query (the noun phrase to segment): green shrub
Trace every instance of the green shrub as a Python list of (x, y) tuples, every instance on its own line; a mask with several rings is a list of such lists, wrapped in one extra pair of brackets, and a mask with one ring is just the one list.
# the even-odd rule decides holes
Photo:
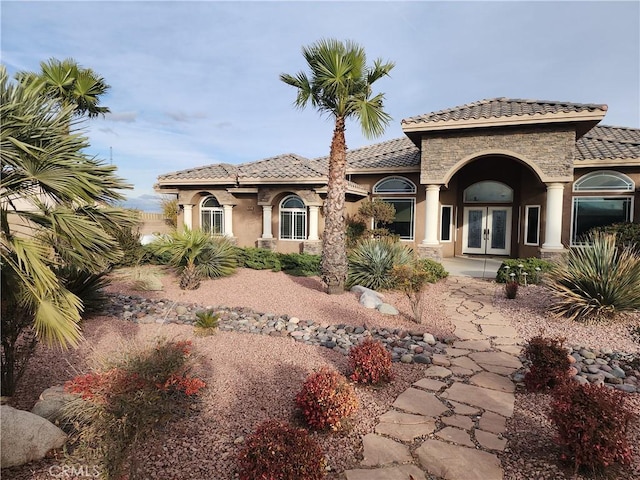
[(269, 269), (275, 272), (281, 271), (282, 267), (279, 256), (276, 252), (268, 249), (250, 247), (238, 249), (238, 260), (241, 267), (259, 270)]
[(531, 362), (530, 370), (525, 373), (524, 382), (528, 391), (535, 392), (553, 389), (565, 383), (569, 380), (569, 373), (570, 363), (567, 352), (563, 345), (563, 340), (536, 336), (531, 339), (525, 347), (524, 352), (525, 357)]
[(110, 284), (109, 271), (94, 273), (71, 266), (67, 266), (56, 271), (57, 276), (62, 279), (62, 283), (68, 290), (79, 298), (82, 302), (84, 313), (97, 313), (102, 311), (109, 300), (103, 289)]
[[(496, 283), (505, 283), (513, 278), (516, 281), (522, 285), (526, 284), (537, 284), (541, 282), (543, 275), (552, 269), (553, 263), (537, 258), (532, 257), (524, 259), (504, 259), (496, 274)], [(515, 274), (512, 278), (509, 274)], [(523, 273), (527, 273), (526, 277)]]
[(637, 252), (640, 251), (640, 223), (626, 222), (622, 222), (606, 226), (592, 229), (592, 233), (598, 232), (608, 234), (612, 234), (616, 236), (616, 244), (619, 250), (627, 246), (635, 248)]
[(318, 371), (308, 376), (296, 398), (296, 405), (300, 408), (307, 423), (310, 427), (320, 430), (328, 428), (338, 430), (345, 418), (355, 412), (359, 406), (357, 397), (354, 389), (343, 375), (324, 366)]
[(615, 236), (596, 232), (589, 237), (590, 245), (571, 247), (560, 263), (550, 273), (546, 282), (555, 297), (551, 311), (575, 320), (595, 320), (612, 316), (617, 312), (639, 310), (640, 304), (640, 254), (630, 247), (618, 250)]
[(422, 317), (422, 296), (425, 283), (433, 283), (436, 281), (434, 276), (428, 271), (423, 268), (424, 263), (420, 262), (414, 262), (409, 264), (395, 265), (390, 272), (390, 277), (395, 287), (403, 291), (409, 300), (412, 310), (415, 322), (421, 323)]
[(65, 384), (65, 391), (78, 396), (64, 407), (63, 416), (75, 429), (76, 447), (95, 452), (102, 461), (108, 479), (120, 478), (125, 472), (125, 461), (128, 457), (133, 465), (138, 441), (143, 439), (161, 425), (189, 411), (197, 395), (205, 385), (203, 381), (191, 375), (191, 344), (187, 341), (158, 341), (154, 347), (142, 349), (124, 348), (121, 358), (107, 360), (101, 369), (85, 375), (80, 375)]
[(373, 289), (388, 289), (394, 287), (394, 281), (390, 274), (394, 266), (410, 264), (414, 259), (414, 254), (412, 249), (392, 239), (384, 238), (380, 239), (367, 239), (360, 242), (350, 253), (348, 259), (349, 263), (348, 270), (347, 286), (360, 285)]
[(324, 478), (326, 472), (324, 455), (318, 443), (312, 439), (306, 430), (292, 427), (284, 423), (271, 420), (263, 423), (248, 438), (237, 458), (237, 469), (240, 480), (297, 480), (301, 479), (316, 480)]
[(421, 270), (428, 272), (430, 276), (429, 283), (434, 283), (439, 280), (447, 278), (449, 274), (445, 269), (442, 264), (432, 259), (425, 258), (418, 260)]
[(117, 241), (120, 248), (123, 254), (120, 260), (115, 266), (122, 267), (131, 267), (150, 262), (153, 255), (147, 248), (140, 243), (140, 233), (138, 227), (131, 228), (129, 227), (122, 227), (124, 228), (114, 229), (111, 233)]
[(317, 255), (293, 253), (287, 254), (279, 254), (278, 257), (280, 261), (282, 269), (285, 273), (296, 276), (316, 276), (320, 275), (320, 263), (321, 257)]
[(377, 384), (383, 382), (388, 382), (393, 379), (392, 364), (392, 358), (390, 353), (380, 341), (374, 341), (367, 337), (363, 342), (356, 346), (351, 347), (349, 351), (349, 368), (351, 372), (350, 379), (358, 383), (371, 384)]
[(357, 218), (350, 217), (346, 219), (346, 243), (348, 250), (356, 246), (358, 242), (362, 240), (367, 230), (366, 224), (361, 219)]
[(572, 461), (576, 472), (580, 469), (593, 473), (600, 472), (614, 464), (629, 465), (632, 460), (632, 450), (627, 437), (628, 425), (636, 415), (626, 404), (626, 394), (617, 390), (591, 384), (578, 384), (570, 382), (555, 390), (550, 416), (558, 431), (557, 443), (565, 449), (561, 459)]

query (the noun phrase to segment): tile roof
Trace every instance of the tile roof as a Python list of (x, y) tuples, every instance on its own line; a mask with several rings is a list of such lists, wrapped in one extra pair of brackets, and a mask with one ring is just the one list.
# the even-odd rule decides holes
[(457, 121), (474, 120), (518, 116), (566, 113), (574, 113), (586, 111), (606, 111), (608, 106), (600, 104), (584, 104), (565, 102), (539, 100), (511, 99), (502, 97), (500, 98), (486, 99), (456, 107), (407, 118), (402, 120), (401, 124), (406, 125), (424, 123), (432, 123), (450, 121)]
[(577, 153), (576, 157), (576, 161), (587, 160), (612, 159), (640, 159), (640, 129), (606, 126), (603, 125), (594, 127), (577, 141), (576, 146)]
[(210, 179), (223, 180), (230, 180), (235, 182), (238, 169), (236, 165), (234, 165), (223, 163), (219, 163), (195, 168), (168, 173), (158, 176), (158, 181), (169, 180), (206, 180)]
[[(385, 169), (403, 167), (415, 167), (419, 168), (420, 162), (420, 153), (418, 148), (406, 137), (399, 138), (364, 147), (347, 151), (347, 171), (374, 169)], [(317, 158), (316, 162), (321, 162), (328, 170), (328, 156)]]
[(307, 178), (315, 178), (322, 179), (326, 178), (326, 170), (321, 167), (317, 162), (297, 155), (289, 153), (262, 160), (242, 164), (238, 165), (238, 179), (253, 179), (272, 178), (284, 179)]

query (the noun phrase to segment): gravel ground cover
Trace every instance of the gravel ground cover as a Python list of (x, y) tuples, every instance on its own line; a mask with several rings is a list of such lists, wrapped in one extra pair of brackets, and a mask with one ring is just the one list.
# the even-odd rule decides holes
[[(322, 347), (313, 347), (285, 338), (227, 332), (221, 332), (211, 337), (194, 337), (192, 327), (184, 325), (135, 324), (110, 317), (98, 316), (84, 321), (85, 341), (77, 351), (65, 352), (39, 347), (11, 403), (16, 408), (30, 409), (43, 390), (87, 371), (93, 359), (125, 347), (129, 341), (151, 342), (158, 337), (191, 339), (200, 357), (199, 374), (208, 384), (198, 409), (155, 433), (145, 444), (135, 459), (144, 478), (175, 479), (213, 478), (223, 480), (234, 478), (233, 459), (244, 438), (264, 419), (280, 419), (302, 424), (294, 409), (294, 398), (308, 373), (324, 365), (346, 372), (347, 357)], [(227, 305), (231, 307), (247, 307), (264, 312), (282, 313), (323, 322), (416, 330), (420, 328), (437, 336), (449, 336), (452, 331), (441, 304), (446, 282), (428, 287), (425, 299), (423, 322), (420, 326), (411, 321), (408, 301), (401, 294), (389, 293), (385, 299), (400, 310), (401, 316), (391, 317), (360, 307), (354, 294), (331, 296), (322, 293), (319, 279), (291, 277), (283, 273), (242, 269), (234, 276), (204, 282), (199, 290), (188, 292), (178, 289), (176, 276), (165, 272), (161, 278), (164, 289), (158, 292), (131, 292), (131, 283), (119, 275), (108, 290), (114, 293), (128, 293), (204, 305)], [(539, 479), (574, 478), (571, 471), (558, 463), (558, 450), (553, 443), (553, 430), (546, 418), (549, 396), (517, 393), (514, 417), (508, 423), (508, 450), (501, 455), (506, 479)], [(638, 316), (628, 316), (623, 323), (604, 327), (561, 324), (545, 316), (544, 300), (545, 292), (539, 287), (522, 288), (516, 301), (503, 300), (501, 286), (495, 286), (495, 302), (524, 338), (534, 336), (544, 327), (546, 334), (562, 333), (569, 342), (597, 348), (604, 346), (628, 352), (639, 352), (640, 348), (627, 327), (640, 324)], [(361, 408), (344, 430), (336, 434), (314, 433), (327, 455), (330, 479), (339, 479), (343, 470), (357, 467), (362, 457), (361, 437), (373, 430), (378, 416), (387, 411), (397, 396), (422, 376), (425, 366), (394, 364), (395, 381), (383, 387), (356, 387)], [(51, 479), (50, 467), (69, 464), (61, 451), (51, 458), (19, 468), (2, 470), (2, 477), (18, 479)], [(640, 478), (640, 452), (636, 451), (634, 467), (623, 478)], [(630, 432), (633, 445), (640, 445), (640, 425), (637, 421)], [(635, 409), (640, 412), (640, 395), (630, 395)]]

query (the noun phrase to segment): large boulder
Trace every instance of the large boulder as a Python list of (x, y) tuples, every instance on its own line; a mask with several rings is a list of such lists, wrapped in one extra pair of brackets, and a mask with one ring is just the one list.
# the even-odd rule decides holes
[(60, 418), (60, 415), (63, 408), (67, 403), (75, 398), (75, 395), (65, 392), (63, 384), (47, 388), (40, 396), (38, 401), (34, 406), (30, 413), (38, 415), (56, 424)]
[(376, 309), (383, 303), (379, 296), (377, 296), (372, 290), (367, 292), (363, 292), (360, 296), (359, 303), (366, 308), (372, 309)]
[(3, 468), (22, 465), (32, 461), (42, 459), (50, 450), (62, 447), (67, 437), (62, 430), (44, 418), (29, 412), (16, 409), (7, 405), (0, 405), (1, 454), (0, 467)]

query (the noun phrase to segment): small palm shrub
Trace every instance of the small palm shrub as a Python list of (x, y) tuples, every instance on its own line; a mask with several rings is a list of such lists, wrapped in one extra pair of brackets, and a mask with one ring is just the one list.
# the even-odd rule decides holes
[(522, 285), (527, 284), (537, 284), (541, 282), (544, 274), (550, 271), (554, 267), (551, 262), (541, 259), (533, 258), (515, 259), (504, 259), (496, 274), (496, 283), (506, 283), (513, 280), (516, 281)]
[(300, 253), (290, 253), (288, 254), (278, 254), (279, 259), (282, 266), (282, 270), (289, 275), (300, 276), (320, 276), (320, 262), (321, 258), (319, 255), (315, 255)]
[(358, 409), (359, 405), (355, 390), (343, 375), (327, 367), (323, 367), (319, 370), (308, 376), (296, 398), (296, 405), (300, 408), (307, 423), (310, 427), (320, 430), (328, 428), (338, 430), (344, 420)]
[(551, 271), (546, 282), (554, 296), (554, 303), (551, 308), (552, 312), (576, 320), (595, 320), (612, 316), (617, 312), (640, 310), (640, 253), (629, 247), (618, 250), (615, 236), (596, 232), (589, 237), (589, 245), (572, 247), (563, 258), (560, 264)]
[(525, 373), (524, 382), (528, 391), (537, 392), (552, 389), (567, 382), (569, 378), (569, 373), (570, 363), (567, 352), (563, 345), (563, 339), (549, 338), (541, 336), (536, 336), (531, 339), (525, 347), (524, 351), (524, 355), (531, 363), (530, 369)]
[(276, 252), (268, 249), (248, 247), (246, 248), (238, 248), (238, 262), (241, 267), (257, 270), (271, 270), (275, 272), (281, 271), (282, 267), (279, 256)]
[(558, 432), (557, 443), (564, 448), (562, 459), (572, 461), (576, 472), (580, 469), (593, 473), (600, 472), (614, 464), (629, 465), (632, 460), (632, 450), (627, 437), (628, 424), (637, 416), (626, 404), (626, 393), (603, 386), (570, 382), (562, 386), (555, 392), (551, 407), (550, 417)]
[(350, 253), (348, 259), (349, 264), (348, 269), (347, 288), (357, 284), (376, 290), (394, 288), (394, 280), (390, 274), (394, 266), (405, 265), (412, 263), (414, 259), (414, 254), (412, 249), (398, 242), (388, 238), (380, 239), (367, 239), (360, 242)]
[(218, 328), (220, 316), (213, 311), (209, 309), (210, 310), (200, 311), (196, 312), (195, 333), (198, 336), (209, 336), (215, 334)]
[(65, 266), (55, 271), (57, 275), (61, 280), (66, 289), (78, 297), (82, 302), (84, 313), (94, 313), (101, 312), (108, 302), (108, 298), (103, 289), (111, 283), (108, 276), (109, 270), (95, 273), (73, 266)]
[(380, 341), (374, 341), (367, 337), (363, 342), (356, 346), (351, 347), (349, 351), (349, 368), (351, 372), (350, 379), (357, 383), (370, 384), (378, 384), (384, 382), (388, 382), (393, 379), (392, 364), (392, 358), (390, 353)]
[(189, 411), (190, 407), (205, 384), (202, 380), (191, 375), (192, 363), (190, 341), (168, 341), (160, 340), (153, 347), (141, 349), (127, 348), (121, 357), (106, 361), (102, 368), (88, 374), (78, 376), (65, 384), (65, 391), (78, 395), (76, 399), (68, 403), (63, 410), (63, 416), (75, 430), (76, 446), (94, 453), (101, 459), (107, 479), (121, 478), (125, 471), (125, 462), (127, 458), (131, 459), (132, 467), (135, 462), (135, 451), (139, 442), (159, 426)]
[(260, 425), (252, 435), (248, 438), (244, 447), (240, 452), (237, 458), (237, 469), (240, 480), (297, 480), (301, 479), (318, 480), (325, 477), (325, 457), (318, 443), (312, 439), (305, 429), (295, 428), (284, 423), (273, 421), (266, 421)]

